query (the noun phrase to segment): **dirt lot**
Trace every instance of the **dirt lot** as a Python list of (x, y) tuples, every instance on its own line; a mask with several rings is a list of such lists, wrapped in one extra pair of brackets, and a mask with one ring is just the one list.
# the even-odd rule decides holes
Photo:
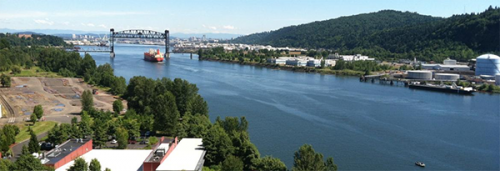
[[(59, 78), (25, 77), (12, 77), (12, 88), (0, 88), (0, 101), (4, 107), (3, 117), (0, 121), (0, 123), (14, 122), (18, 122), (29, 117), (35, 106), (39, 104), (43, 106), (45, 116), (50, 117), (69, 115), (73, 115), (79, 113), (81, 110), (80, 96), (84, 90), (92, 90), (92, 86), (85, 83), (80, 79), (76, 78)], [(98, 94), (94, 94), (94, 105), (97, 109), (110, 110), (112, 111), (112, 102), (116, 99), (112, 95), (102, 91), (98, 91)], [(125, 101), (123, 105), (127, 105)], [(12, 108), (9, 112), (8, 108)]]

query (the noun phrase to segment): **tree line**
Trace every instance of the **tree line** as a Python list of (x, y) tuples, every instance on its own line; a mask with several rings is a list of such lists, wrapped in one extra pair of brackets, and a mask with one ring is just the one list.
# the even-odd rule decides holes
[(383, 10), (378, 12), (344, 17), (322, 21), (318, 21), (300, 25), (281, 28), (275, 31), (252, 34), (234, 39), (233, 42), (240, 43), (269, 45), (283, 47), (296, 47), (317, 49), (324, 48), (343, 54), (362, 54), (385, 60), (408, 59), (416, 58), (425, 61), (441, 61), (449, 56), (462, 62), (476, 57), (481, 53), (500, 52), (500, 35), (499, 31), (500, 8), (491, 6), (483, 12), (457, 15), (446, 18), (432, 17), (414, 13), (389, 10)]

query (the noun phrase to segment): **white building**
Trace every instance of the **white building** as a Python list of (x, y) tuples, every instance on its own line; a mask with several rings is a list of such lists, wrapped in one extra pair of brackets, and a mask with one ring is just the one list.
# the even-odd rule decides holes
[(435, 70), (452, 71), (470, 71), (470, 67), (465, 65), (454, 65), (436, 64), (422, 64), (422, 69), (427, 70)]
[(204, 156), (206, 152), (202, 145), (203, 143), (201, 138), (183, 138), (178, 144), (171, 154), (166, 158), (164, 162), (159, 165), (156, 171), (178, 171), (182, 170), (197, 171), (201, 171), (203, 167), (204, 161)]
[[(151, 153), (151, 150), (125, 150), (103, 149), (94, 149), (85, 154), (81, 156), (87, 163), (90, 163), (92, 159), (96, 158), (100, 163), (102, 171), (106, 168), (112, 169), (110, 170), (114, 171), (122, 171), (129, 170), (134, 171), (143, 170), (142, 167), (144, 159)], [(56, 169), (56, 171), (65, 171), (71, 167), (74, 163), (74, 159), (73, 161), (69, 162), (62, 166)]]
[(357, 54), (355, 55), (344, 55), (340, 56), (340, 60), (341, 59), (345, 61), (364, 61), (366, 60), (371, 61), (375, 60), (374, 58), (370, 58), (367, 56), (362, 56), (361, 54)]
[(313, 67), (321, 67), (321, 59), (315, 59), (311, 60), (308, 60), (306, 66)]

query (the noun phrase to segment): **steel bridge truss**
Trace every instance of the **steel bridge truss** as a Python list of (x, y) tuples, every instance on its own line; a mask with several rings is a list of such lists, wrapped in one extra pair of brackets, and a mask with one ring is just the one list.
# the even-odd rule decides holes
[(114, 51), (114, 41), (118, 38), (130, 38), (151, 39), (164, 39), (165, 43), (165, 57), (169, 58), (169, 30), (165, 30), (165, 32), (164, 33), (150, 30), (141, 30), (137, 29), (131, 30), (126, 30), (117, 32), (116, 33), (112, 27), (110, 30), (110, 56), (113, 57), (115, 56)]

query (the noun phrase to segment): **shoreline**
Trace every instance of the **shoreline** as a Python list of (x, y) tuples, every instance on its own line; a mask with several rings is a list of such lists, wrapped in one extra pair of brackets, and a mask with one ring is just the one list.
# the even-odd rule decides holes
[(243, 65), (258, 66), (267, 68), (271, 69), (282, 70), (297, 72), (310, 73), (315, 73), (328, 75), (345, 76), (355, 76), (359, 77), (364, 75), (364, 72), (360, 71), (348, 70), (332, 70), (327, 68), (325, 69), (314, 68), (308, 67), (298, 67), (281, 65), (265, 63), (248, 62), (244, 62), (224, 60), (208, 58), (204, 58), (199, 56), (199, 60), (202, 61), (210, 61), (228, 63), (238, 64)]

